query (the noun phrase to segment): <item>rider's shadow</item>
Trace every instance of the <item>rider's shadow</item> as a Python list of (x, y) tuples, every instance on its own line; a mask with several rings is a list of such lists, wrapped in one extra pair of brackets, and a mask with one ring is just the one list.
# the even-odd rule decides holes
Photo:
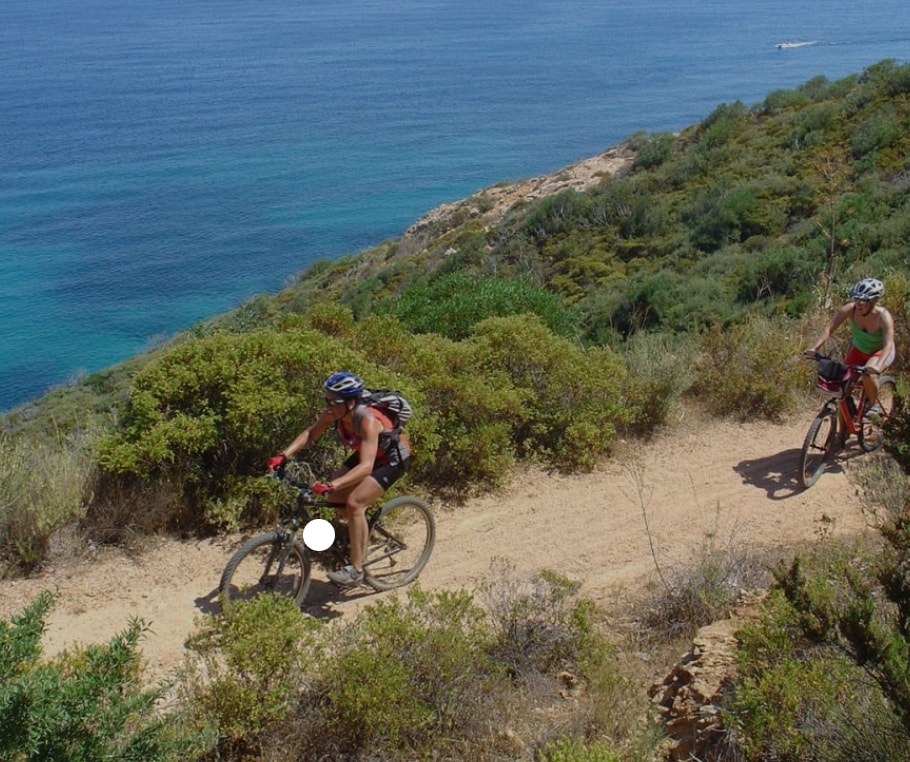
[[(797, 449), (789, 449), (782, 452), (762, 458), (742, 461), (733, 468), (742, 478), (743, 482), (765, 490), (768, 497), (773, 500), (785, 500), (803, 491), (798, 479), (798, 473), (801, 451)], [(837, 459), (827, 465), (827, 471), (834, 473), (844, 470)]]
[[(336, 606), (342, 604), (376, 594), (371, 588), (361, 587), (350, 589), (346, 589), (324, 580), (312, 579), (302, 610), (307, 614), (319, 619), (334, 619), (342, 616), (344, 612)], [(214, 614), (221, 613), (221, 607), (219, 599), (219, 590), (216, 586), (207, 595), (197, 597), (194, 602), (197, 609), (204, 614)]]

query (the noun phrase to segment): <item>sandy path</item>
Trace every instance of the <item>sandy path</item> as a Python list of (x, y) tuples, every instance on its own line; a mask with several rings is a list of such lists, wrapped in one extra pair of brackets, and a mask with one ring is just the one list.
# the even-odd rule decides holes
[[(804, 412), (783, 424), (711, 422), (686, 423), (643, 446), (620, 445), (614, 457), (595, 473), (569, 477), (530, 471), (516, 477), (506, 489), (459, 506), (437, 504), (438, 538), (434, 553), (420, 580), (424, 588), (469, 586), (489, 573), (493, 559), (504, 559), (520, 570), (553, 569), (584, 582), (584, 595), (613, 605), (657, 577), (650, 544), (663, 571), (678, 568), (697, 555), (710, 534), (720, 543), (759, 548), (790, 547), (816, 537), (821, 530), (834, 535), (856, 534), (867, 529), (842, 467), (859, 453), (854, 446), (812, 489), (801, 493), (795, 481), (796, 458), (810, 415)], [(125, 556), (117, 550), (103, 550), (87, 561), (51, 569), (32, 579), (0, 582), (0, 617), (15, 613), (43, 589), (56, 589), (62, 594), (47, 624), (46, 651), (53, 654), (68, 644), (106, 641), (134, 616), (152, 624), (143, 648), (151, 676), (166, 674), (180, 661), (184, 639), (192, 630), (196, 618), (216, 609), (215, 596), (220, 572), (239, 538), (228, 537), (213, 541), (180, 542), (166, 539), (139, 556)], [(312, 613), (341, 617), (377, 596), (367, 593), (346, 598), (337, 594), (318, 570), (311, 591)]]

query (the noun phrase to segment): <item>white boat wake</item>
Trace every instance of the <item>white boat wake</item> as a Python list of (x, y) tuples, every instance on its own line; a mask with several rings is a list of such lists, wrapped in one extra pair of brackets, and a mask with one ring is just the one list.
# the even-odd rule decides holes
[(818, 44), (818, 41), (783, 41), (776, 44), (777, 49), (783, 49), (796, 48), (815, 45)]

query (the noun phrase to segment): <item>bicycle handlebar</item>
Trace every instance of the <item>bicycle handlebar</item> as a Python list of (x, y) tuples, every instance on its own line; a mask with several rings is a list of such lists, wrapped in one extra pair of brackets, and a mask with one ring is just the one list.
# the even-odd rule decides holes
[(297, 465), (305, 467), (309, 474), (310, 480), (305, 480), (296, 475), (289, 472), (286, 465), (278, 469), (269, 471), (264, 475), (268, 478), (272, 478), (284, 483), (298, 490), (303, 498), (309, 502), (315, 502), (319, 497), (313, 491), (311, 481), (313, 477), (312, 471), (308, 464), (298, 462)]
[[(844, 363), (844, 366), (860, 375), (867, 374), (881, 375), (882, 371), (873, 367), (866, 365), (848, 364)], [(808, 350), (805, 354), (806, 358), (818, 362), (826, 360), (833, 360), (831, 356), (824, 355), (816, 351), (811, 353)]]

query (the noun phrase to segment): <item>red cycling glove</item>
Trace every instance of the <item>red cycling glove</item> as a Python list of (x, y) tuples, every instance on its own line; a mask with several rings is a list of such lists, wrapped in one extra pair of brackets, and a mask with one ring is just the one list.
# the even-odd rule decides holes
[(330, 493), (335, 489), (331, 483), (317, 483), (313, 485), (312, 490), (314, 494), (321, 495)]
[(269, 471), (274, 471), (279, 470), (284, 467), (287, 461), (287, 456), (282, 453), (274, 456), (270, 458), (267, 464)]

